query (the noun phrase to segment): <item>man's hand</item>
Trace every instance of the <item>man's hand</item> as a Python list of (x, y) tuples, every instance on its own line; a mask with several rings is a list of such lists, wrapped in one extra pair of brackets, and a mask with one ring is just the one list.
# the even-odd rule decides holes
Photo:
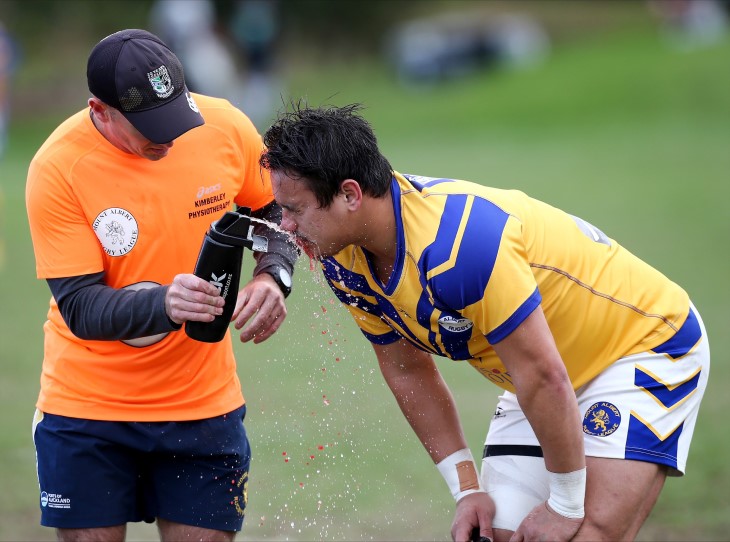
[(452, 539), (456, 542), (470, 542), (472, 539), (472, 533), (476, 527), (479, 531), (480, 538), (485, 537), (493, 541), (492, 522), (495, 512), (495, 505), (492, 499), (486, 493), (480, 492), (476, 492), (468, 495), (459, 500), (456, 506), (455, 515), (451, 530)]
[(224, 302), (217, 288), (208, 282), (192, 274), (179, 274), (174, 277), (172, 284), (168, 287), (165, 297), (165, 309), (169, 319), (177, 324), (182, 324), (187, 321), (212, 322), (216, 316), (222, 314)]
[(567, 518), (557, 513), (550, 509), (546, 502), (535, 507), (528, 515), (527, 515), (511, 538), (509, 542), (530, 542), (534, 541), (557, 542), (567, 541), (571, 540), (581, 526), (583, 520)]
[(235, 309), (231, 319), (235, 321), (235, 328), (239, 330), (244, 328), (240, 335), (241, 342), (247, 342), (251, 340), (257, 344), (269, 338), (281, 325), (286, 317), (287, 313), (284, 296), (281, 290), (272, 277), (266, 273), (261, 273), (255, 277), (239, 292)]

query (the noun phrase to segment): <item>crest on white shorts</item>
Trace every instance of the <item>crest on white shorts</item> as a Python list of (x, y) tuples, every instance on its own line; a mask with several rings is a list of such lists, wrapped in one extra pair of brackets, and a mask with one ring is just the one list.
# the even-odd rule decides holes
[(589, 407), (584, 416), (583, 423), (583, 432), (587, 434), (600, 437), (604, 437), (608, 436), (616, 431), (620, 425), (621, 421), (621, 414), (618, 408), (610, 402), (598, 402)]

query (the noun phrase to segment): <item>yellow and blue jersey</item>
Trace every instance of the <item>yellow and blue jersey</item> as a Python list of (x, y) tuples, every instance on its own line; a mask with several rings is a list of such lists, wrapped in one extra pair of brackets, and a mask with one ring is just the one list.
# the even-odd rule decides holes
[(669, 340), (687, 319), (690, 303), (686, 291), (587, 222), (518, 191), (492, 188), (461, 180), (429, 178), (395, 173), (390, 187), (397, 229), (397, 254), (393, 271), (385, 285), (375, 276), (367, 250), (353, 245), (322, 261), (324, 274), (339, 300), (347, 307), (365, 336), (373, 343), (385, 345), (403, 338), (423, 350), (455, 360), (466, 360), (487, 378), (504, 389), (514, 391), (510, 377), (491, 346), (508, 336), (540, 304), (575, 389), (583, 385), (620, 357), (649, 350)]

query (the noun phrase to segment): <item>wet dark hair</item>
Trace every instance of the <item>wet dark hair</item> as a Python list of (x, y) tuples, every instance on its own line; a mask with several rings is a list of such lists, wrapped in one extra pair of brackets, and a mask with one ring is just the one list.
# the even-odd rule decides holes
[(315, 195), (320, 206), (328, 207), (339, 192), (342, 180), (353, 179), (359, 183), (364, 194), (379, 198), (388, 193), (393, 171), (389, 162), (379, 151), (376, 138), (370, 124), (357, 113), (362, 109), (362, 104), (352, 104), (344, 106), (308, 107), (300, 101), (291, 104), (288, 109), (280, 113), (273, 125), (265, 132), (263, 139), (266, 149), (260, 159), (260, 166), (270, 170), (284, 172), (292, 178), (301, 179)]

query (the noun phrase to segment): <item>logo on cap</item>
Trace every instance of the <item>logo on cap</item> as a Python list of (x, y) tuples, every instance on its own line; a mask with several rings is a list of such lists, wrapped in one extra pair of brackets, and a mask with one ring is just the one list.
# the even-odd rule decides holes
[(159, 98), (163, 99), (169, 97), (173, 93), (174, 89), (171, 78), (166, 67), (163, 65), (147, 74), (149, 80), (153, 89)]

